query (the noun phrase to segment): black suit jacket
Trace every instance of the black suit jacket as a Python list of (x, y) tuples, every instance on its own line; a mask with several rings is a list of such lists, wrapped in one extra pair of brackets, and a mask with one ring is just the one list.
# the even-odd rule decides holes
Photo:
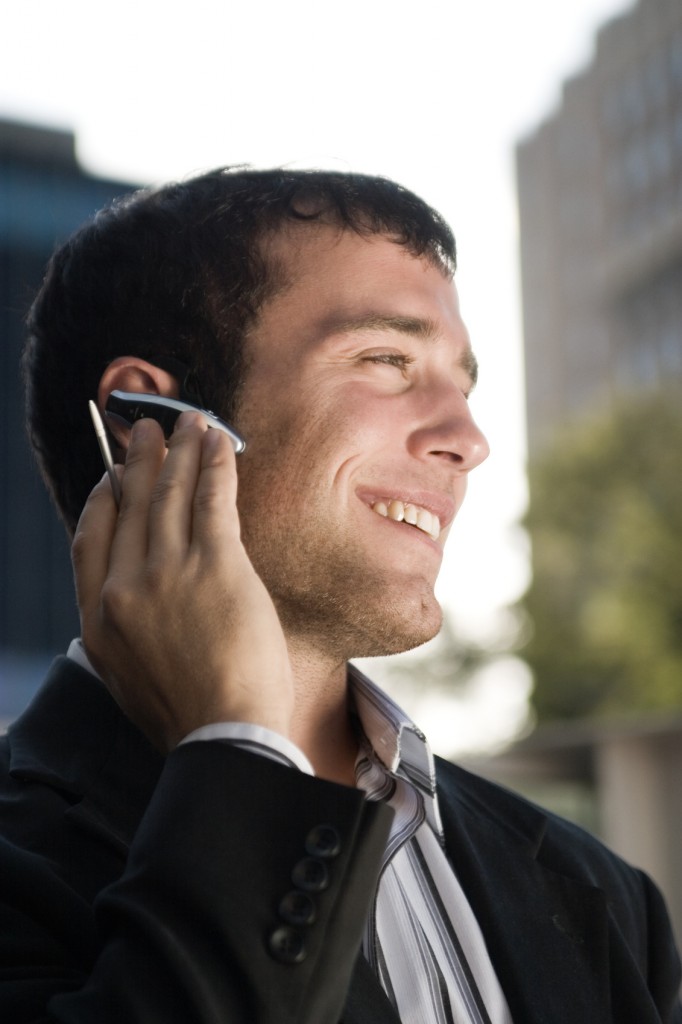
[[(58, 658), (42, 691), (4, 740), (0, 786), (0, 1021), (11, 1023), (59, 1021), (70, 1024), (332, 1024), (396, 1024), (398, 1019), (358, 950), (363, 924), (374, 891), (391, 812), (354, 790), (309, 777), (221, 742), (187, 744), (163, 760), (120, 712), (103, 687), (75, 664)], [(651, 883), (580, 830), (445, 762), (438, 762), (439, 790), (449, 856), (479, 921), (516, 1024), (649, 1024), (682, 1021), (678, 1000), (679, 965), (662, 899)], [(325, 862), (327, 887), (312, 895), (316, 920), (292, 929), (281, 917), (280, 900), (294, 888), (291, 870), (311, 856), (310, 838), (318, 824), (332, 825), (340, 837), (340, 852)]]

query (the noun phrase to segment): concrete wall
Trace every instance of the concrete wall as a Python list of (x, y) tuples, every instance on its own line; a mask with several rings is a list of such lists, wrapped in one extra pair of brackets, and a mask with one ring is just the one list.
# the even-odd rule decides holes
[(595, 747), (595, 776), (601, 835), (607, 844), (629, 861), (641, 867), (655, 879), (666, 895), (679, 944), (682, 948), (682, 732), (603, 737)]

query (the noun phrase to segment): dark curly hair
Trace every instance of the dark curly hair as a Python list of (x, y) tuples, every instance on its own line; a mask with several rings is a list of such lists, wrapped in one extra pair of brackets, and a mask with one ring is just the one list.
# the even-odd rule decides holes
[(87, 400), (96, 396), (101, 375), (111, 359), (132, 354), (167, 367), (178, 363), (188, 368), (205, 404), (229, 420), (245, 371), (244, 338), (264, 302), (282, 285), (281, 269), (268, 264), (261, 242), (287, 222), (324, 221), (365, 235), (384, 234), (416, 255), (432, 259), (448, 273), (454, 272), (456, 256), (453, 234), (438, 213), (411, 192), (384, 178), (339, 172), (224, 168), (179, 183), (132, 193), (99, 212), (54, 253), (28, 318), (28, 335), (23, 358), (28, 432), (45, 481), (69, 532), (73, 532), (87, 496), (101, 474), (101, 462), (87, 413)]

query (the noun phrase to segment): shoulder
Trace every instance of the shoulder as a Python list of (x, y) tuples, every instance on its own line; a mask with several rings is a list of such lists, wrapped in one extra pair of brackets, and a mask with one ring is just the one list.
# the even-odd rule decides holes
[(535, 860), (556, 873), (604, 890), (609, 898), (619, 903), (642, 907), (652, 899), (657, 902), (661, 898), (645, 874), (632, 866), (611, 850), (597, 837), (581, 827), (498, 784), (485, 779), (461, 767), (436, 758), (440, 802), (452, 810), (476, 817), (477, 821), (490, 830), (503, 833), (522, 844)]

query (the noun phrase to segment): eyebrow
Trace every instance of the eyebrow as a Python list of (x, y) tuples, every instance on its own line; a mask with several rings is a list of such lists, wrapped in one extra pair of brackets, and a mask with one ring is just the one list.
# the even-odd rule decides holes
[[(393, 331), (428, 341), (433, 341), (441, 332), (440, 328), (436, 322), (428, 318), (372, 313), (342, 320), (334, 325), (334, 333), (351, 333), (361, 331)], [(465, 371), (471, 380), (472, 388), (477, 384), (479, 372), (478, 360), (468, 344), (457, 363)]]

